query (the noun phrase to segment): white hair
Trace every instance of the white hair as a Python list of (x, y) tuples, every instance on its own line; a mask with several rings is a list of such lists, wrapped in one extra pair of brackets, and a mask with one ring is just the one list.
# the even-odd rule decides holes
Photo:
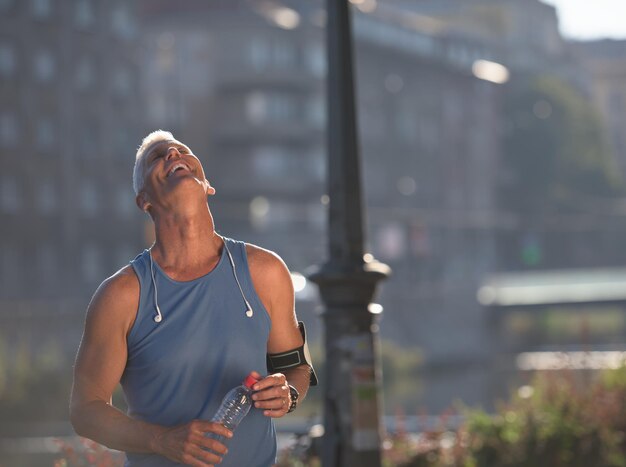
[(177, 141), (171, 132), (162, 130), (156, 130), (146, 136), (137, 150), (133, 173), (133, 188), (136, 195), (140, 193), (139, 192), (143, 187), (144, 179), (143, 174), (144, 170), (144, 158), (147, 150), (156, 143), (163, 141)]

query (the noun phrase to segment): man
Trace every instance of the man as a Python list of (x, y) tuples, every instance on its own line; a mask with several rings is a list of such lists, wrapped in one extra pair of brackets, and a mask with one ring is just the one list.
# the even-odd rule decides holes
[[(216, 233), (207, 197), (215, 194), (198, 158), (169, 132), (159, 130), (146, 136), (137, 152), (133, 180), (137, 206), (149, 214), (154, 222), (156, 239), (152, 247), (101, 284), (88, 307), (84, 333), (77, 356), (71, 400), (71, 421), (77, 433), (107, 446), (127, 453), (127, 465), (156, 467), (177, 465), (210, 466), (217, 464), (242, 467), (267, 466), (275, 463), (276, 443), (272, 418), (282, 417), (295, 407), (295, 399), (302, 400), (308, 389), (313, 369), (306, 363), (261, 378), (267, 357), (299, 349), (301, 355), (304, 336), (299, 328), (294, 309), (294, 291), (288, 269), (277, 255), (261, 248), (224, 238)], [(249, 373), (260, 380), (254, 387), (254, 406), (234, 433), (210, 420), (228, 389), (240, 384)], [(112, 406), (112, 393), (119, 382), (122, 386), (129, 409), (126, 415)]]

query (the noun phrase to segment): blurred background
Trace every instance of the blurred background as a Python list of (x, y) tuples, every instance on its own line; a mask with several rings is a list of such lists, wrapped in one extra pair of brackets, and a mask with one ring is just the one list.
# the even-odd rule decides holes
[[(626, 190), (626, 30), (619, 22), (626, 10), (619, 0), (597, 2), (541, 0), (352, 0), (358, 113), (369, 252), (394, 270), (376, 300), (384, 310), (380, 323), (385, 415), (437, 416), (459, 401), (488, 411), (513, 389), (526, 385), (533, 372), (569, 368), (584, 372), (614, 366), (626, 352)], [(44, 465), (57, 449), (51, 437), (72, 436), (67, 413), (73, 361), (81, 337), (85, 309), (97, 285), (152, 243), (152, 223), (135, 207), (131, 176), (135, 151), (144, 135), (157, 128), (170, 130), (199, 156), (217, 195), (209, 200), (219, 233), (277, 251), (292, 269), (299, 318), (305, 320), (316, 365), (323, 381), (323, 332), (317, 288), (306, 279), (307, 269), (326, 258), (325, 129), (325, 14), (322, 0), (108, 0), (0, 0), (0, 291), (0, 466)], [(310, 424), (318, 420), (323, 390), (316, 388), (290, 423)]]

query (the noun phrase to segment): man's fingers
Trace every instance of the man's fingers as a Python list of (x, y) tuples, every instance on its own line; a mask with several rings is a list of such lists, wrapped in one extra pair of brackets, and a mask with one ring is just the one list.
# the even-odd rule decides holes
[(226, 438), (232, 438), (233, 433), (221, 424), (220, 423), (210, 422), (202, 420), (194, 420), (192, 423), (192, 429), (202, 434), (213, 433), (222, 436)]
[(201, 467), (212, 467), (216, 464), (220, 464), (222, 460), (222, 456), (216, 454), (209, 451), (203, 449), (198, 446), (194, 446), (189, 448), (188, 452), (183, 455), (182, 460), (188, 465), (196, 466)]
[(270, 400), (268, 399), (282, 398), (289, 397), (290, 392), (287, 384), (283, 383), (282, 385), (278, 386), (273, 386), (263, 390), (254, 393), (252, 397), (253, 401)]
[(276, 373), (266, 377), (262, 379), (253, 386), (253, 390), (258, 391), (274, 386), (280, 386), (286, 384), (286, 378), (284, 374), (280, 373)]

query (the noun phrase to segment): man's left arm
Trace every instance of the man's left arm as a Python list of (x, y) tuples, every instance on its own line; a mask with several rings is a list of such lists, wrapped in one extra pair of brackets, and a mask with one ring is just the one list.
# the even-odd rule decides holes
[[(267, 350), (268, 354), (278, 354), (299, 348), (304, 344), (302, 335), (298, 326), (295, 310), (295, 294), (290, 273), (284, 262), (277, 256), (269, 251), (254, 247), (253, 252), (249, 251), (250, 266), (255, 288), (270, 316), (272, 324), (268, 340)], [(289, 384), (298, 391), (298, 404), (306, 397), (310, 382), (311, 369), (308, 364), (303, 364), (267, 376), (257, 383), (253, 389), (260, 391), (253, 396), (255, 400), (255, 407), (263, 409), (265, 415), (273, 417), (281, 417), (288, 413), (292, 400)]]

